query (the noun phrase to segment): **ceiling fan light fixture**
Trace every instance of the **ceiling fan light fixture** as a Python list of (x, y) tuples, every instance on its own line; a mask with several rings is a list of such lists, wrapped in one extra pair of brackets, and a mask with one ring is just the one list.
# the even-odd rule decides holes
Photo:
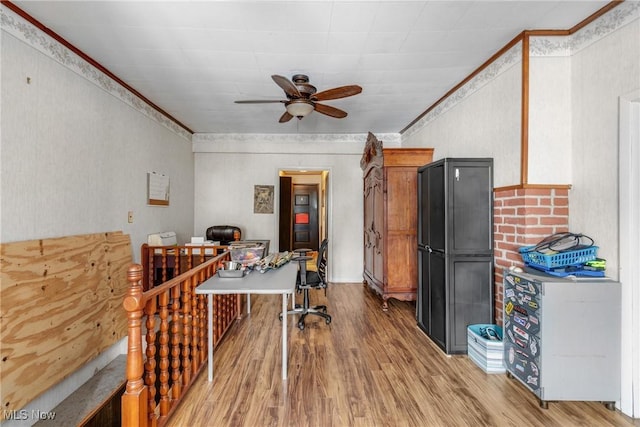
[(357, 85), (350, 85), (337, 87), (317, 92), (316, 87), (308, 83), (309, 81), (308, 76), (299, 74), (293, 76), (292, 81), (280, 75), (273, 75), (271, 76), (274, 81), (285, 93), (287, 100), (255, 100), (235, 101), (236, 103), (247, 104), (272, 103), (284, 103), (286, 111), (280, 116), (279, 123), (285, 123), (290, 121), (294, 117), (301, 119), (314, 111), (327, 116), (340, 119), (347, 117), (348, 113), (333, 106), (320, 103), (323, 101), (339, 99), (356, 95), (362, 92), (362, 88)]
[(300, 119), (306, 116), (311, 113), (314, 109), (314, 104), (307, 100), (299, 99), (297, 100), (293, 100), (287, 103), (286, 104), (286, 111), (292, 116), (297, 117)]

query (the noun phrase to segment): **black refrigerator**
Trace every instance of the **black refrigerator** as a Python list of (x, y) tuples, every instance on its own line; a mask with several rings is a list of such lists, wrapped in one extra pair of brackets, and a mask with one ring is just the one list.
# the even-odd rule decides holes
[(416, 312), (418, 326), (447, 354), (467, 353), (467, 326), (473, 324), (494, 324), (493, 287), (493, 160), (489, 158), (445, 158), (418, 168), (418, 290)]

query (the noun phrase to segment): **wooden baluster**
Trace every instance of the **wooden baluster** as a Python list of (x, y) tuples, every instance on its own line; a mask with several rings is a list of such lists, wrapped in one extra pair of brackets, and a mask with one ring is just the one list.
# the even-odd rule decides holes
[(153, 274), (154, 270), (153, 267), (153, 256), (150, 256), (147, 243), (143, 243), (141, 247), (141, 265), (148, 267), (143, 269), (143, 291), (150, 290), (153, 286)]
[(220, 341), (222, 333), (221, 332), (221, 321), (222, 305), (222, 301), (223, 295), (216, 295), (216, 309), (214, 312), (214, 320), (213, 318), (215, 331), (216, 345)]
[(235, 314), (234, 306), (236, 305), (234, 300), (236, 300), (237, 299), (235, 295), (229, 295), (227, 299), (227, 304), (228, 308), (227, 313), (227, 321), (226, 323), (227, 325), (231, 323)]
[(236, 307), (238, 304), (238, 297), (241, 295), (229, 295), (229, 323), (233, 322), (235, 318), (237, 318), (238, 314), (238, 310), (237, 312)]
[(226, 295), (220, 295), (219, 304), (219, 308), (216, 319), (216, 323), (218, 336), (218, 341), (220, 341), (222, 337), (224, 329), (225, 323), (225, 319), (226, 315), (225, 312), (226, 310), (225, 305)]
[(223, 334), (224, 316), (224, 310), (225, 312), (224, 305), (225, 295), (219, 295), (218, 304), (218, 308), (215, 319), (216, 332), (218, 343), (221, 339)]
[(181, 336), (184, 331), (181, 331), (180, 289), (180, 285), (176, 285), (171, 288), (172, 309), (171, 336), (171, 381), (172, 400), (178, 400), (181, 394), (182, 388), (180, 381), (180, 367), (181, 363), (180, 356), (180, 350)]
[(234, 319), (237, 314), (235, 308), (237, 304), (236, 301), (237, 299), (235, 295), (229, 295), (228, 303), (229, 305), (229, 311), (228, 324), (231, 324), (234, 320)]
[(156, 353), (157, 349), (156, 344), (155, 319), (155, 315), (157, 307), (156, 300), (156, 296), (148, 300), (145, 309), (145, 313), (147, 317), (146, 322), (146, 339), (147, 345), (146, 352), (145, 375), (145, 380), (148, 390), (148, 413), (151, 418), (155, 419), (156, 400), (156, 389), (155, 384), (157, 376), (156, 375)]
[(240, 313), (240, 311), (238, 311), (238, 308), (241, 307), (241, 300), (239, 303), (237, 297), (232, 295), (230, 301), (230, 323), (234, 321), (235, 317), (236, 319)]
[(190, 269), (194, 267), (193, 262), (193, 249), (191, 248), (189, 248), (189, 257), (187, 258), (187, 262), (189, 265), (189, 267)]
[(163, 283), (167, 281), (167, 276), (168, 262), (167, 258), (168, 254), (166, 248), (161, 248), (161, 262), (162, 266), (161, 270), (162, 272), (162, 279), (161, 283)]
[(222, 334), (225, 330), (228, 324), (228, 320), (230, 311), (229, 306), (229, 295), (224, 295), (224, 316), (221, 322), (221, 332)]
[(160, 370), (159, 377), (160, 382), (159, 387), (160, 397), (159, 401), (160, 411), (160, 416), (165, 416), (169, 413), (170, 405), (168, 394), (169, 388), (169, 357), (168, 359), (169, 351), (169, 332), (168, 334), (169, 326), (168, 318), (169, 314), (168, 308), (169, 300), (169, 291), (164, 291), (159, 296), (160, 335), (159, 341), (160, 345), (159, 352), (159, 366)]
[(242, 313), (238, 310), (242, 306), (241, 304), (241, 300), (234, 296), (232, 296), (232, 298), (230, 302), (231, 311), (230, 316), (230, 322), (232, 322)]
[(190, 357), (191, 349), (190, 347), (191, 343), (192, 323), (191, 303), (191, 279), (186, 279), (181, 284), (182, 290), (181, 294), (182, 304), (182, 371), (182, 384), (184, 385), (189, 384), (191, 377), (191, 361)]
[(172, 277), (176, 277), (181, 273), (180, 256), (181, 258), (180, 248), (176, 247), (172, 249), (172, 255), (174, 259), (174, 273)]
[(192, 276), (189, 281), (191, 289), (191, 339), (191, 374), (194, 376), (200, 366), (198, 345), (199, 335), (199, 323), (198, 302), (195, 290), (198, 284), (194, 277)]
[(220, 304), (220, 309), (218, 319), (219, 335), (222, 336), (225, 327), (227, 322), (226, 320), (227, 316), (227, 295), (221, 295)]
[(226, 295), (221, 295), (220, 304), (220, 309), (218, 319), (219, 340), (221, 339), (224, 332), (225, 320), (224, 320), (226, 316)]
[(201, 274), (196, 275), (192, 276), (193, 282), (194, 287), (196, 287), (200, 284), (212, 276), (209, 273), (210, 269), (210, 265), (209, 267), (206, 267), (201, 270), (200, 271)]
[(207, 328), (208, 322), (208, 318), (207, 320), (208, 313), (206, 301), (207, 297), (206, 295), (197, 295), (198, 303), (198, 329), (199, 333), (198, 346), (198, 358), (200, 364), (204, 363), (207, 357), (208, 348), (207, 344), (208, 336), (208, 332)]
[(147, 390), (142, 379), (143, 369), (142, 342), (141, 320), (143, 313), (143, 289), (141, 283), (143, 272), (143, 267), (137, 263), (128, 268), (127, 277), (129, 284), (126, 297), (123, 302), (123, 307), (127, 313), (128, 333), (126, 375), (127, 380), (125, 392), (122, 398), (122, 411), (121, 418), (123, 427), (147, 427)]
[(211, 331), (213, 338), (213, 347), (215, 348), (217, 344), (218, 339), (217, 330), (217, 322), (216, 322), (218, 310), (217, 303), (218, 305), (219, 295), (213, 295), (213, 308), (211, 316), (212, 314), (211, 327), (214, 329)]

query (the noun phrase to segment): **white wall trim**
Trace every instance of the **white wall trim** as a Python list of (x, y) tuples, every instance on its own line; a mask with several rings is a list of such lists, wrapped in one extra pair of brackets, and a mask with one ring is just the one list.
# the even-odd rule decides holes
[(620, 408), (622, 412), (631, 417), (640, 418), (640, 266), (637, 261), (640, 250), (640, 225), (637, 220), (640, 215), (640, 89), (620, 97), (619, 103), (620, 110), (619, 123), (619, 218), (619, 276), (622, 288), (621, 333), (621, 395)]
[[(235, 152), (244, 153), (301, 153), (301, 144), (304, 144), (304, 154), (321, 153), (350, 154), (361, 153), (367, 138), (367, 134), (238, 134), (196, 133), (192, 135), (193, 152), (218, 152), (231, 153)], [(399, 133), (376, 134), (377, 138), (383, 141), (385, 147), (400, 147), (401, 138)]]
[(529, 51), (531, 56), (543, 57), (548, 56), (570, 56), (575, 54), (601, 39), (616, 31), (637, 19), (640, 12), (640, 2), (633, 1), (623, 3), (575, 33), (569, 36), (534, 36), (530, 37), (530, 44)]
[(191, 133), (186, 130), (127, 89), (60, 43), (43, 32), (14, 12), (2, 5), (0, 9), (0, 29), (6, 33), (25, 43), (98, 87), (136, 110), (180, 136), (188, 142), (191, 140)]

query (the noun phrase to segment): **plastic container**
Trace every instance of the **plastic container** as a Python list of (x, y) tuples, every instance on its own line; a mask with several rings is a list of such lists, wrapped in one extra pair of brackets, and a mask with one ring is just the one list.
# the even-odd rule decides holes
[(565, 266), (580, 265), (592, 260), (596, 259), (598, 247), (597, 246), (593, 246), (583, 249), (560, 252), (548, 255), (535, 251), (530, 250), (536, 246), (527, 246), (519, 249), (524, 262), (527, 264), (549, 270)]
[(232, 245), (230, 248), (230, 256), (232, 261), (239, 262), (246, 266), (256, 264), (263, 256), (264, 250), (264, 246), (246, 247), (238, 248), (234, 248)]
[[(469, 325), (467, 329), (467, 350), (468, 356), (471, 360), (488, 374), (505, 373), (506, 369), (504, 365), (504, 344), (502, 340), (503, 336), (503, 331), (501, 327), (493, 324), (477, 324), (473, 325)], [(481, 328), (492, 328), (497, 334), (500, 340), (493, 340), (483, 337), (481, 333)]]

